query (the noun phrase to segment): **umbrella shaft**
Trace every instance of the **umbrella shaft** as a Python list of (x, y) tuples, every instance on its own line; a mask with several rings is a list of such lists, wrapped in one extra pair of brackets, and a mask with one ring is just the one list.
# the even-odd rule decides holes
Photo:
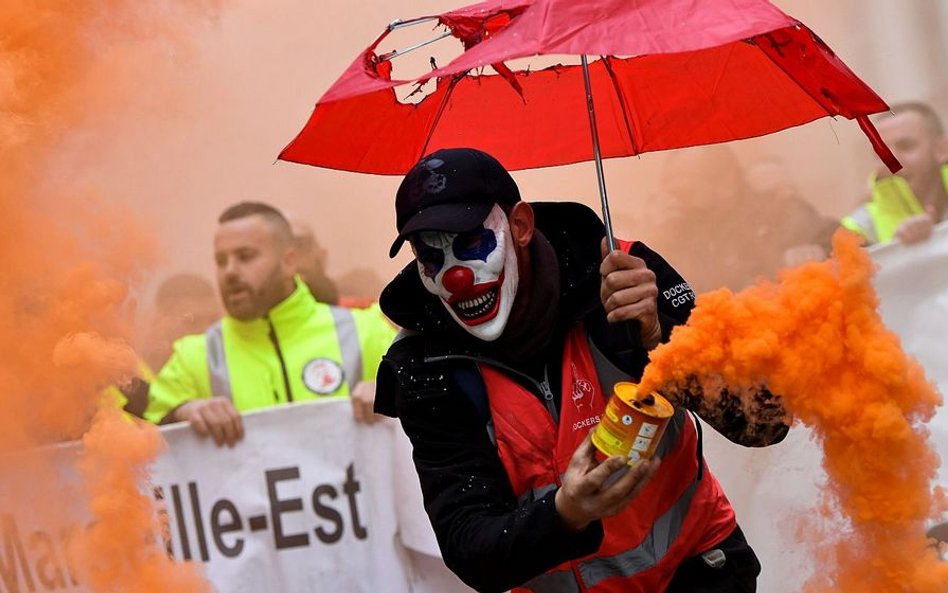
[(601, 202), (601, 206), (609, 251), (616, 250), (617, 244), (613, 232), (602, 163), (597, 125), (590, 78), (587, 56), (582, 54), (581, 59), (590, 127), (593, 147), (594, 159)]

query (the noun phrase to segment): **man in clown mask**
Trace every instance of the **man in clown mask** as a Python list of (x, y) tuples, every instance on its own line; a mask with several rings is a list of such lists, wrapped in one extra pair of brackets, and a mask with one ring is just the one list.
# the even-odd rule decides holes
[(418, 264), (421, 280), (427, 290), (438, 297), (449, 313), (461, 327), (479, 339), (489, 342), (498, 339), (506, 327), (517, 291), (519, 278), (515, 248), (512, 241), (506, 215), (499, 205), (494, 205), (487, 217), (478, 227), (463, 233), (454, 233), (434, 231), (421, 231), (412, 243)]
[[(404, 330), (380, 365), (375, 410), (399, 418), (414, 447), (413, 456), (430, 518), (447, 566), (477, 591), (595, 592), (694, 592), (754, 591), (760, 566), (742, 534), (722, 489), (702, 459), (699, 433), (682, 405), (678, 407), (659, 446), (657, 457), (622, 473), (627, 459), (617, 456), (600, 461), (589, 439), (616, 381), (640, 378), (651, 349), (668, 338), (673, 326), (685, 322), (695, 299), (687, 283), (661, 257), (641, 243), (622, 243), (621, 249), (606, 253), (603, 225), (593, 211), (578, 203), (523, 203), (514, 180), (493, 156), (471, 149), (442, 149), (420, 160), (402, 181), (396, 196), (397, 238), (389, 254), (393, 257), (407, 240), (416, 258), (382, 291), (382, 310)], [(706, 415), (714, 427), (736, 442), (758, 446), (780, 441), (787, 432), (780, 409), (764, 424), (752, 422), (738, 411)]]

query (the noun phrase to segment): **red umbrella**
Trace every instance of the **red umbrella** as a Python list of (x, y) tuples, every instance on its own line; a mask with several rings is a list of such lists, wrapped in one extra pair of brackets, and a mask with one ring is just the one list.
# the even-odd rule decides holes
[[(624, 156), (759, 136), (832, 115), (856, 119), (882, 160), (894, 171), (900, 167), (866, 116), (889, 109), (811, 30), (764, 0), (491, 0), (446, 13), (392, 23), (350, 66), (318, 102), (302, 132), (280, 153), (280, 159), (335, 169), (378, 174), (402, 174), (427, 153), (442, 147), (471, 146), (490, 152), (511, 170), (566, 164), (594, 159)], [(409, 50), (380, 55), (375, 50), (392, 30), (412, 24), (435, 21), (463, 43), (465, 51), (451, 62), (413, 80), (391, 80), (391, 58)], [(518, 58), (550, 54), (582, 55), (584, 65), (556, 66), (536, 71), (510, 71), (503, 63)], [(417, 105), (399, 101), (394, 90), (399, 85), (423, 83), (435, 79), (437, 88)], [(608, 223), (604, 186), (598, 166), (605, 218)], [(593, 143), (585, 112), (595, 121)], [(585, 55), (602, 56), (585, 68)], [(497, 73), (484, 73), (488, 65)]]

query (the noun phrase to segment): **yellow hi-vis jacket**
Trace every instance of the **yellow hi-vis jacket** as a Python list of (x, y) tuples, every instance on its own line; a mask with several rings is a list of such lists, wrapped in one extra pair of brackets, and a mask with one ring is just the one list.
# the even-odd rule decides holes
[[(906, 180), (898, 175), (881, 179), (871, 178), (871, 200), (840, 221), (842, 226), (863, 236), (869, 244), (890, 242), (901, 224), (907, 218), (925, 213)], [(943, 165), (941, 169), (942, 179), (948, 191), (948, 165)]]
[(376, 306), (365, 310), (339, 308), (318, 302), (303, 283), (297, 279), (294, 292), (271, 310), (265, 318), (248, 321), (242, 321), (226, 316), (202, 335), (187, 336), (175, 342), (172, 356), (150, 387), (145, 419), (157, 423), (185, 401), (214, 396), (230, 397), (238, 411), (248, 411), (284, 403), (328, 397), (348, 396), (357, 382), (374, 379), (382, 357), (393, 340), (396, 332)]

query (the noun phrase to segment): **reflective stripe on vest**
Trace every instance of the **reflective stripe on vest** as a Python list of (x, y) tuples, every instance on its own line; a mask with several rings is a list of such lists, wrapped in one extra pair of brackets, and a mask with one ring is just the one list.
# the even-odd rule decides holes
[(218, 321), (211, 326), (205, 333), (206, 355), (210, 377), (211, 389), (211, 396), (225, 396), (229, 399), (233, 399), (228, 369), (224, 349), (222, 322)]
[[(354, 317), (350, 309), (342, 307), (329, 306), (334, 324), (342, 360), (343, 374), (351, 394), (356, 384), (362, 380), (363, 372), (362, 350)], [(225, 396), (233, 401), (233, 392), (225, 352), (222, 322), (218, 321), (205, 332), (206, 354), (211, 386), (211, 395), (216, 396)]]
[[(696, 480), (682, 495), (676, 503), (655, 522), (655, 527), (640, 545), (632, 549), (611, 557), (595, 557), (577, 564), (584, 584), (588, 587), (592, 587), (609, 578), (618, 577), (629, 577), (653, 567), (665, 556), (675, 537), (656, 537), (656, 533), (675, 534), (680, 533), (681, 526), (699, 482)], [(522, 588), (538, 593), (572, 593), (582, 591), (571, 570), (558, 570), (538, 576), (524, 584)]]
[(606, 579), (614, 577), (629, 577), (653, 567), (664, 557), (679, 534), (685, 518), (700, 480), (696, 478), (692, 483), (672, 506), (654, 522), (653, 527), (643, 542), (636, 547), (611, 557), (595, 557), (579, 563), (580, 574), (586, 586), (593, 587)]
[(847, 216), (842, 221), (842, 225), (846, 228), (862, 235), (871, 243), (878, 243), (879, 239), (876, 230), (876, 226), (868, 209), (864, 205)]
[(537, 576), (520, 587), (535, 592), (552, 593), (581, 593), (581, 590), (572, 571), (568, 570), (556, 570)]
[(329, 306), (334, 323), (345, 377), (351, 394), (357, 384), (362, 380), (363, 372), (362, 350), (354, 317), (351, 310), (345, 307)]

